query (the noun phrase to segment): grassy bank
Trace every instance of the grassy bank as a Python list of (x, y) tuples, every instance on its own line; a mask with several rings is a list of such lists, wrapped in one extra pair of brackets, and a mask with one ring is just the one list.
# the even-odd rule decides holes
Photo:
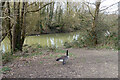
[[(66, 43), (64, 44), (64, 48), (57, 48), (53, 46), (54, 47), (43, 47), (39, 44), (35, 44), (31, 46), (25, 45), (24, 46), (23, 51), (21, 52), (17, 52), (17, 53), (12, 55), (10, 52), (3, 53), (2, 58), (3, 63), (3, 67), (0, 71), (2, 73), (6, 73), (11, 70), (10, 69), (8, 66), (5, 65), (9, 62), (16, 61), (16, 60), (23, 59), (23, 60), (30, 59), (36, 57), (40, 57), (42, 59), (52, 59), (50, 58), (57, 59), (55, 58), (62, 56), (63, 54), (64, 56), (66, 52), (66, 48), (80, 48), (95, 49), (113, 49), (109, 46), (105, 46), (107, 45), (102, 46), (100, 45), (96, 47), (81, 47), (77, 46), (81, 44), (78, 43), (75, 42), (71, 43)], [(75, 54), (71, 53), (69, 53), (70, 58), (71, 57), (75, 57), (74, 58), (76, 57)], [(40, 65), (41, 64), (44, 62), (40, 61)]]
[[(63, 49), (68, 48), (79, 48), (94, 49), (111, 49), (118, 50), (116, 46), (104, 45), (97, 45), (96, 47), (92, 46), (86, 46), (82, 44), (81, 44), (76, 40), (70, 43), (66, 42), (64, 43), (64, 47), (62, 48), (56, 48), (55, 46), (47, 47), (48, 46), (44, 47), (43, 47), (39, 44), (35, 44), (30, 46), (28, 45), (24, 45), (22, 53), (21, 51), (16, 53), (17, 54), (13, 54), (13, 55), (9, 52), (4, 53), (2, 54), (2, 58), (3, 64), (7, 64), (5, 63), (10, 62), (14, 59), (22, 57), (24, 58), (36, 56), (41, 55), (47, 54), (45, 55), (54, 56), (52, 55), (56, 53), (63, 53), (67, 52)], [(58, 57), (60, 56), (62, 55), (58, 55)], [(70, 55), (72, 55), (71, 52)], [(53, 54), (51, 54), (52, 52)], [(55, 55), (54, 57), (56, 57)]]
[[(3, 67), (0, 71), (2, 73), (6, 73), (10, 71), (10, 68), (7, 66), (6, 65), (7, 63), (21, 59), (25, 59), (24, 60), (28, 59), (32, 59), (34, 57), (40, 57), (44, 59), (55, 58), (55, 59), (63, 55), (65, 55), (66, 52), (67, 51), (61, 48), (49, 47), (43, 47), (45, 48), (41, 47), (38, 43), (38, 45), (35, 45), (31, 46), (25, 45), (22, 52), (21, 51), (17, 52), (15, 52), (17, 53), (12, 55), (10, 52), (3, 53), (2, 56)], [(73, 53), (69, 53), (69, 57), (70, 56), (76, 57), (75, 56)], [(41, 62), (40, 62), (41, 64), (43, 63)]]

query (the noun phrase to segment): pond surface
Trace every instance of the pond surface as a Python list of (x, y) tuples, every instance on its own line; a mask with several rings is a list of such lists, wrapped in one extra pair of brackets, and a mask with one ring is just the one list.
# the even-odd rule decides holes
[[(24, 44), (32, 45), (35, 44), (39, 44), (43, 47), (47, 46), (50, 47), (50, 46), (61, 47), (63, 46), (65, 42), (72, 42), (74, 39), (77, 40), (80, 34), (80, 32), (78, 31), (75, 32), (67, 33), (51, 34), (45, 34), (34, 36), (27, 36), (25, 40)], [(8, 38), (7, 38), (1, 43), (0, 50), (2, 50), (3, 52), (7, 51), (10, 51), (10, 43)]]

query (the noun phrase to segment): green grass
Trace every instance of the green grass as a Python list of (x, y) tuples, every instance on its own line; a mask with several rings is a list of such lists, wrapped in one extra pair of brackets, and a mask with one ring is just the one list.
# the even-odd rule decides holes
[(39, 53), (32, 53), (30, 56), (42, 55), (44, 53), (41, 52), (37, 52)]
[(29, 54), (24, 54), (23, 57), (26, 58), (24, 57), (29, 57)]
[(58, 53), (57, 57), (61, 57), (63, 55), (59, 54)]
[(22, 56), (16, 56), (16, 58), (19, 57), (25, 57), (23, 58), (30, 57), (40, 55), (44, 54), (41, 52), (37, 52), (35, 53), (29, 54), (25, 54)]
[(41, 64), (44, 62), (40, 61), (40, 65)]
[(69, 53), (69, 56), (74, 56), (75, 58), (75, 54), (71, 53)]
[[(57, 53), (64, 53), (65, 55), (66, 51), (64, 50), (57, 49), (56, 52)], [(72, 53), (69, 53), (69, 56), (74, 56), (74, 57), (76, 56)], [(63, 54), (59, 54), (55, 57), (61, 57), (62, 55)]]
[(24, 50), (25, 53), (28, 53), (28, 49), (26, 47)]
[(56, 47), (55, 46), (52, 46), (48, 47), (48, 50), (54, 52), (52, 51), (56, 51)]
[(104, 46), (98, 46), (95, 48), (100, 49), (111, 49), (111, 46), (107, 45), (102, 45)]
[(39, 44), (38, 43), (37, 48), (41, 48), (43, 47)]
[(6, 63), (11, 61), (11, 59), (12, 61), (14, 57), (13, 56), (11, 53), (7, 52), (8, 53), (4, 53), (2, 56), (2, 59), (3, 63)]
[(54, 66), (59, 66), (59, 64), (55, 63)]
[(3, 67), (0, 71), (0, 73), (7, 73), (5, 72), (12, 70), (7, 66)]
[(51, 54), (50, 53), (50, 57), (53, 57), (55, 55)]
[(66, 53), (66, 51), (64, 50), (56, 49), (56, 53)]

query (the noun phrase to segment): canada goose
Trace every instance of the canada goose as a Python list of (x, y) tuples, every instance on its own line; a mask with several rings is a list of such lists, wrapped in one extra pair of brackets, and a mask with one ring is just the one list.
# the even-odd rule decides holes
[(62, 56), (59, 58), (55, 60), (58, 61), (62, 61), (64, 66), (64, 64), (65, 64), (69, 57), (68, 54), (68, 49), (66, 52), (66, 56)]

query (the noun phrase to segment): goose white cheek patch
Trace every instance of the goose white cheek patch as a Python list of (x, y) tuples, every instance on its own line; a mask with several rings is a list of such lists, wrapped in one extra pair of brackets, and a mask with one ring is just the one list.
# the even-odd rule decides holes
[(58, 60), (62, 62), (64, 60), (62, 59)]

